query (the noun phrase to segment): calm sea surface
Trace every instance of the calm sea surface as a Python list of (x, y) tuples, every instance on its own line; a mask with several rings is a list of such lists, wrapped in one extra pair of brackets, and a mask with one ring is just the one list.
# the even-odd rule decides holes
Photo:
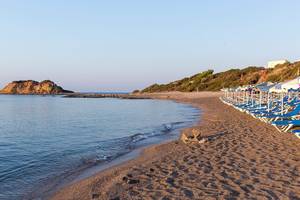
[(155, 100), (131, 100), (109, 99), (77, 99), (47, 96), (20, 96), (0, 95), (0, 199), (20, 199), (32, 192), (46, 186), (49, 182), (54, 183), (66, 178), (86, 168), (110, 161), (143, 145), (177, 137), (180, 129), (196, 122), (200, 112), (190, 106), (169, 101)]

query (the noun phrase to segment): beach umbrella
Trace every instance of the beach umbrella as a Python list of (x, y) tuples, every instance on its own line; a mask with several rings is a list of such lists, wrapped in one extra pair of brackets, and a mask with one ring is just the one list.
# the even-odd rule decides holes
[(256, 87), (259, 91), (266, 92), (270, 91), (270, 89), (276, 85), (277, 84), (275, 84), (271, 82), (264, 82), (262, 83), (261, 83), (255, 86), (255, 89)]
[(282, 90), (286, 91), (287, 92), (289, 90), (298, 90), (300, 87), (300, 77), (298, 77), (292, 80), (288, 81), (287, 81), (283, 83), (282, 84)]
[(268, 90), (270, 91), (271, 92), (279, 93), (283, 91), (282, 87), (282, 83), (277, 83), (279, 84), (276, 84)]
[(276, 84), (274, 87), (270, 88), (270, 91), (273, 92), (277, 93), (286, 92), (292, 89), (294, 90), (298, 90), (300, 87), (300, 77), (296, 77), (298, 78), (281, 83)]

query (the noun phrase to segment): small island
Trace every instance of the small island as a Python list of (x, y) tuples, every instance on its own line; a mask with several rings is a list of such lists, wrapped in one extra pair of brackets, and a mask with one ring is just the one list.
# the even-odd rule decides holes
[(51, 95), (64, 94), (73, 93), (73, 91), (66, 90), (56, 84), (52, 81), (48, 80), (45, 80), (40, 82), (32, 80), (21, 80), (19, 81), (14, 81), (8, 84), (1, 90), (0, 89), (0, 94), (13, 94), (32, 95)]

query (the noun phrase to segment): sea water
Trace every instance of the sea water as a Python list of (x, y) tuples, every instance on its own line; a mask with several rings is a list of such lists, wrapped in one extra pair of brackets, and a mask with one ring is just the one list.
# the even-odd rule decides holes
[(44, 187), (58, 183), (62, 180), (90, 167), (114, 160), (120, 156), (130, 152), (140, 146), (178, 137), (179, 130), (184, 127), (192, 125), (198, 117), (200, 111), (188, 105), (162, 100), (140, 100), (65, 98), (58, 96), (26, 96), (0, 95), (0, 199), (23, 199), (30, 193)]

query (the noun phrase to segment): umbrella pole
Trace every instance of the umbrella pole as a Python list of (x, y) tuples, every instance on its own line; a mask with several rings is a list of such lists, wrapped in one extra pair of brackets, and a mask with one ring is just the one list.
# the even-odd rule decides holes
[(259, 96), (260, 100), (259, 98), (260, 104), (260, 110), (262, 106), (262, 95), (260, 90), (259, 92)]
[(267, 104), (268, 112), (270, 112), (270, 93), (268, 91), (267, 98)]
[(254, 93), (252, 91), (252, 98), (251, 96), (252, 100), (252, 106), (254, 106)]
[(253, 107), (253, 93), (252, 95), (253, 91), (250, 92), (250, 98), (251, 104)]
[(281, 97), (281, 101), (282, 103), (281, 108), (281, 113), (283, 116), (284, 103), (284, 93), (282, 91)]

